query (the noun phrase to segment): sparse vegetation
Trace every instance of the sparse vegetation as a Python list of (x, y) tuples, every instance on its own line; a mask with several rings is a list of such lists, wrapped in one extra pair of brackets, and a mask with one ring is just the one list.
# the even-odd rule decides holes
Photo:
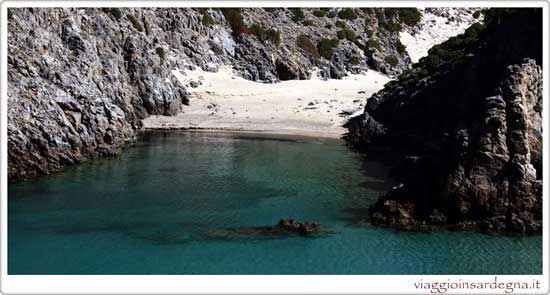
[(163, 60), (166, 58), (166, 54), (165, 50), (161, 47), (157, 47), (155, 50), (155, 51), (159, 57), (160, 57), (162, 61)]
[(345, 22), (340, 20), (338, 20), (335, 22), (335, 26), (341, 28), (347, 28), (347, 26)]
[(315, 23), (311, 20), (307, 20), (307, 19), (303, 21), (302, 24), (302, 25), (307, 26), (313, 26), (314, 24)]
[(398, 38), (397, 42), (396, 47), (398, 53), (402, 54), (406, 52), (406, 49), (405, 44), (404, 46)]
[(357, 14), (354, 10), (353, 8), (345, 8), (341, 10), (338, 13), (339, 18), (349, 20), (353, 20), (357, 18)]
[(321, 39), (317, 46), (318, 51), (320, 55), (326, 59), (330, 60), (332, 58), (333, 50), (333, 49), (337, 47), (339, 43), (339, 39), (328, 39), (325, 38)]
[(360, 63), (360, 59), (359, 56), (354, 55), (350, 58), (350, 62), (352, 65), (356, 65)]
[(414, 26), (420, 21), (422, 16), (420, 12), (417, 8), (399, 8), (398, 12), (399, 14), (399, 18), (402, 23), (404, 23), (409, 26)]
[(221, 10), (233, 33), (234, 37), (238, 38), (241, 34), (249, 32), (248, 31), (247, 27), (245, 24), (243, 18), (241, 14), (240, 8), (222, 8)]
[(384, 15), (387, 20), (390, 19), (394, 18), (397, 14), (398, 13), (398, 9), (396, 8), (385, 8), (384, 11)]
[(139, 32), (144, 32), (144, 29), (140, 21), (134, 16), (130, 14), (127, 17), (128, 19), (131, 23), (135, 30), (137, 30)]
[(279, 46), (281, 43), (281, 39), (280, 32), (276, 30), (271, 28), (267, 29), (262, 26), (258, 24), (254, 23), (248, 29), (248, 31), (254, 35), (259, 40), (263, 42), (268, 41), (275, 45), (275, 46)]
[(337, 12), (335, 10), (331, 10), (328, 14), (327, 16), (330, 18), (333, 18), (337, 16)]
[(337, 35), (338, 39), (346, 39), (352, 42), (355, 42), (356, 40), (356, 35), (354, 31), (346, 28), (337, 32)]
[(215, 22), (213, 18), (207, 13), (206, 12), (203, 14), (202, 23), (203, 25), (207, 27), (209, 27), (215, 24)]
[(315, 58), (320, 58), (320, 55), (318, 50), (308, 37), (305, 35), (299, 35), (296, 40), (296, 42), (297, 46), (305, 51), (311, 55)]
[(120, 8), (116, 7), (111, 7), (113, 8), (103, 8), (102, 10), (106, 13), (107, 13), (111, 14), (114, 18), (118, 20), (119, 19), (122, 17), (122, 12)]
[(384, 29), (385, 29), (390, 32), (398, 32), (401, 30), (401, 26), (400, 24), (396, 22), (391, 21), (389, 22), (383, 22), (379, 25)]
[(370, 29), (367, 27), (365, 27), (365, 33), (366, 33), (368, 38), (371, 38), (373, 36), (374, 32)]
[(475, 23), (466, 30), (464, 34), (453, 37), (443, 43), (432, 47), (428, 52), (429, 55), (421, 60), (422, 63), (426, 68), (430, 73), (437, 68), (442, 62), (457, 63), (464, 59), (465, 54), (470, 48), (478, 43), (479, 36), (485, 27), (479, 23)]
[(315, 10), (312, 12), (314, 16), (319, 17), (325, 17), (327, 14), (327, 12), (322, 10)]
[(385, 58), (385, 62), (389, 64), (389, 65), (393, 67), (397, 65), (398, 64), (398, 60), (395, 56), (391, 55)]
[(367, 42), (367, 47), (366, 49), (370, 50), (374, 49), (381, 50), (381, 48), (378, 41), (374, 39), (369, 39)]
[(292, 15), (291, 19), (295, 22), (299, 22), (304, 20), (305, 18), (305, 16), (303, 10), (300, 8), (290, 8), (289, 10), (291, 11)]

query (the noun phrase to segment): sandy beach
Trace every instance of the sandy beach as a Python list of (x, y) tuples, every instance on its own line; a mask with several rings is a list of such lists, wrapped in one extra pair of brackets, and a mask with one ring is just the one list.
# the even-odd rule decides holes
[(195, 88), (191, 88), (190, 105), (184, 106), (182, 112), (175, 116), (152, 116), (144, 120), (144, 129), (193, 129), (247, 131), (337, 138), (344, 134), (346, 129), (342, 127), (349, 117), (361, 113), (369, 96), (381, 89), (391, 78), (372, 70), (365, 73), (349, 75), (341, 80), (330, 79), (325, 81), (318, 78), (315, 72), (310, 80), (294, 80), (271, 84), (249, 81), (235, 75), (229, 67), (222, 67), (217, 73), (206, 72), (199, 69), (185, 72), (174, 69), (173, 73), (182, 85), (198, 82), (202, 84)]

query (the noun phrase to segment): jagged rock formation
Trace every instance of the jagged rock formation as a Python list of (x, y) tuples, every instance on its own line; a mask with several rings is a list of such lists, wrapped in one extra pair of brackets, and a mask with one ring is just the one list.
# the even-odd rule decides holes
[(375, 154), (384, 149), (394, 157), (398, 155), (393, 171), (403, 184), (391, 190), (370, 207), (371, 223), (408, 227), (426, 223), (454, 225), (460, 228), (478, 227), (489, 230), (523, 232), (540, 232), (542, 224), (542, 73), (540, 65), (542, 60), (542, 9), (492, 9), (486, 13), (486, 25), (473, 25), (466, 33), (430, 50), (430, 54), (408, 72), (369, 99), (364, 114), (350, 121), (348, 139), (353, 145), (366, 149), (367, 153)]

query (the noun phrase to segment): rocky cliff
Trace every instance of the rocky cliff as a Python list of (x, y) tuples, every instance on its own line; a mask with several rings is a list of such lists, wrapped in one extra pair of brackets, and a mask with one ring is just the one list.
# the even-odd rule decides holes
[(347, 125), (349, 129), (348, 141), (373, 157), (389, 155), (394, 159), (394, 174), (403, 183), (381, 197), (369, 210), (371, 223), (403, 227), (414, 227), (424, 224), (452, 225), (461, 228), (480, 228), (488, 230), (524, 232), (540, 232), (542, 224), (542, 92), (542, 9), (491, 9), (485, 13), (486, 25), (473, 25), (465, 33), (431, 49), (429, 55), (369, 99), (364, 114), (351, 120)]

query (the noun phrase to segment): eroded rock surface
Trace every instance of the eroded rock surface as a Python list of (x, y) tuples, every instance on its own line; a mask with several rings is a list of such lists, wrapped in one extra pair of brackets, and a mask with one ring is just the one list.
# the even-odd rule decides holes
[(366, 149), (367, 154), (375, 154), (384, 150), (395, 158), (394, 173), (403, 183), (381, 197), (369, 210), (372, 223), (408, 227), (423, 224), (453, 225), (459, 228), (480, 228), (488, 230), (522, 232), (541, 232), (542, 222), (542, 72), (540, 65), (542, 53), (542, 13), (536, 9), (519, 9), (515, 10), (491, 10), (486, 25), (471, 28), (463, 36), (435, 49), (410, 72), (405, 74), (369, 99), (364, 114), (350, 121), (348, 139), (354, 146)]

